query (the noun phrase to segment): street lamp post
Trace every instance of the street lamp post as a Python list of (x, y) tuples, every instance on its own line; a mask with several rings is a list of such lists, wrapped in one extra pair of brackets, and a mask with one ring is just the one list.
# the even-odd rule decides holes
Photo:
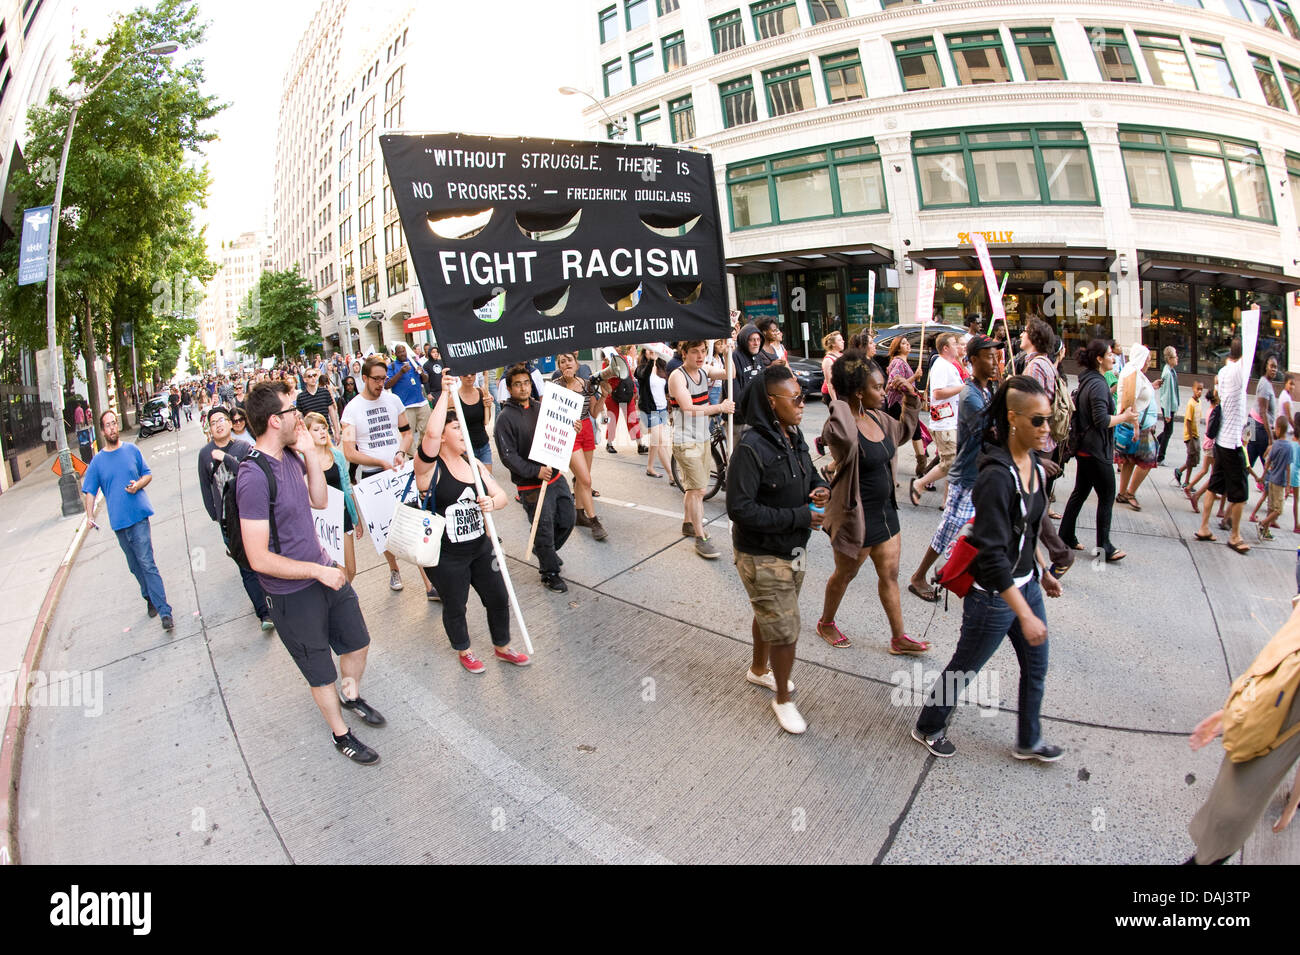
[(627, 124), (622, 120), (615, 120), (605, 109), (602, 103), (588, 91), (568, 86), (562, 86), (558, 88), (558, 92), (564, 95), (583, 95), (592, 101), (601, 111), (613, 129), (615, 138), (621, 140), (627, 135)]
[[(98, 90), (126, 60), (116, 63), (95, 86), (73, 101), (58, 170), (49, 241), (46, 296), (47, 346), (50, 364), (50, 377), (53, 391), (57, 444), (61, 473), (59, 482), (63, 516), (73, 516), (82, 512), (79, 483), (73, 468), (65, 429), (63, 424), (64, 400), (61, 363), (58, 359), (57, 350), (55, 316), (55, 283), (57, 259), (57, 241), (60, 222), (62, 193), (67, 159), (78, 110), (81, 104)], [(142, 51), (149, 55), (169, 55), (179, 48), (176, 43), (161, 43)]]

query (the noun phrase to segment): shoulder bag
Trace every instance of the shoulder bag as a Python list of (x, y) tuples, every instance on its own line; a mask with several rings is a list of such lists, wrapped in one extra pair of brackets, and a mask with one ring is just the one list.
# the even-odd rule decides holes
[(386, 550), (399, 559), (404, 559), (423, 567), (432, 567), (438, 564), (442, 539), (444, 535), (445, 518), (434, 511), (433, 499), (437, 480), (437, 464), (436, 462), (429, 487), (423, 499), (405, 500), (412, 489), (415, 475), (412, 473), (400, 497), (387, 533), (387, 543)]

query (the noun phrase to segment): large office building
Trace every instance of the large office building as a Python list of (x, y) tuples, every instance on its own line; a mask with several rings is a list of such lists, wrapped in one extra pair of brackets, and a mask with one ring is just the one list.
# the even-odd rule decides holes
[[(1216, 372), (1246, 308), (1261, 308), (1259, 355), (1278, 352), (1283, 366), (1300, 369), (1300, 343), (1288, 331), (1300, 316), (1300, 23), (1288, 0), (1116, 0), (1064, 5), (1056, 0), (900, 2), (893, 0), (592, 0), (587, 17), (597, 104), (584, 111), (591, 135), (704, 149), (713, 155), (734, 304), (751, 318), (779, 315), (792, 351), (817, 355), (825, 331), (914, 320), (921, 270), (938, 272), (932, 318), (956, 322), (991, 311), (970, 235), (981, 232), (987, 240), (1013, 333), (1033, 314), (1047, 318), (1071, 347), (1096, 335), (1178, 349), (1181, 371)], [(867, 314), (869, 275), (877, 276), (873, 317)]]
[(271, 254), (270, 245), (264, 233), (254, 231), (243, 233), (233, 241), (223, 242), (213, 255), (218, 267), (212, 279), (205, 288), (205, 295), (198, 307), (198, 323), (204, 346), (216, 355), (219, 369), (238, 362), (244, 357), (239, 349), (238, 314), (250, 291), (258, 285), (260, 274), (268, 267)]

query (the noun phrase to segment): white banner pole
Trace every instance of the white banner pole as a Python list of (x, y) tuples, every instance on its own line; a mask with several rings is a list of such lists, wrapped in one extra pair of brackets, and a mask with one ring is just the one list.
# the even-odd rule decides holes
[[(491, 510), (484, 514), (487, 531), (489, 535), (497, 565), (503, 578), (514, 614), (520, 628), (527, 651), (531, 656), (534, 650), (508, 570), (506, 560), (501, 548)], [(486, 496), (485, 490), (479, 469), (479, 463), (470, 450), (466, 456), (471, 466), (477, 495)], [(465, 418), (460, 397), (459, 399), (459, 384), (452, 392), (457, 418), (463, 425)], [(540, 514), (540, 496), (538, 510)]]

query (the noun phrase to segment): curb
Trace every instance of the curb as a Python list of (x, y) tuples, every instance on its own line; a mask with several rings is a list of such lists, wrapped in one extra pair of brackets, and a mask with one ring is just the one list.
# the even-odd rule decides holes
[[(9, 865), (20, 865), (16, 808), (20, 774), (22, 749), (28, 716), (25, 687), (19, 703), (9, 705), (3, 738), (0, 742), (0, 779), (3, 783), (3, 794), (0, 798), (0, 828), (4, 841), (0, 843), (0, 849), (7, 848)], [(20, 674), (30, 674), (40, 658), (51, 620), (60, 598), (72, 565), (87, 534), (88, 525), (84, 515), (73, 539), (60, 563), (40, 608), (21, 665)], [(97, 510), (100, 498), (95, 502)]]

